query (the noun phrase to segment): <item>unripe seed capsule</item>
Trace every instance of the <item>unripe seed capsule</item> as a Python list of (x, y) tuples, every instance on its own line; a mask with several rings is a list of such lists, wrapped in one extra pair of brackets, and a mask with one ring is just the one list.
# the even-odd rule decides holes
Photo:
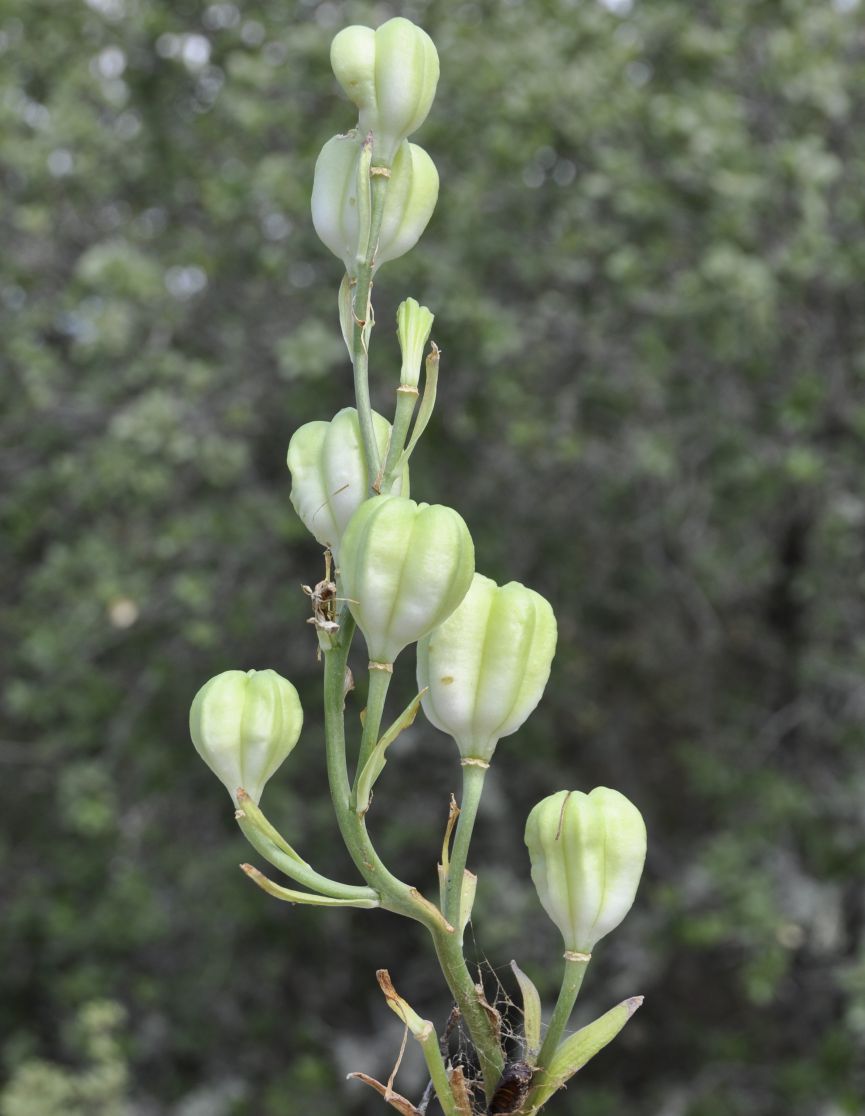
[[(360, 224), (358, 213), (358, 171), (362, 144), (357, 132), (334, 137), (325, 144), (316, 163), (311, 203), (313, 223), (319, 238), (345, 265), (347, 272), (354, 277), (358, 266), (358, 256), (366, 252), (367, 244), (359, 244)], [(416, 244), (428, 223), (436, 204), (439, 186), (438, 174), (430, 156), (419, 146), (403, 142), (396, 151), (385, 201), (380, 235), (374, 259), (374, 268), (407, 252)]]
[(196, 749), (204, 761), (225, 786), (233, 801), (238, 789), (242, 787), (257, 805), (265, 785), (296, 745), (303, 724), (303, 712), (295, 686), (275, 671), (268, 669), (260, 671), (229, 670), (210, 679), (196, 694), (190, 712), (190, 733)]
[(354, 616), (365, 637), (372, 662), (391, 664), (405, 646), (418, 640), (445, 620), (461, 602), (471, 583), (474, 570), (474, 547), (466, 524), (456, 510), (440, 505), (419, 504), (402, 496), (377, 496), (363, 503), (350, 522), (343, 537), (340, 554), (342, 586)]
[(335, 75), (346, 94), (359, 110), (359, 128), (362, 133), (372, 132), (374, 139), (374, 158), (376, 165), (390, 166), (399, 144), (420, 127), (428, 114), (434, 97), (439, 74), (439, 60), (435, 46), (427, 33), (405, 18), (397, 17), (387, 21), (374, 31), (365, 26), (351, 26), (338, 33), (331, 45), (331, 64)]
[(493, 580), (476, 573), (470, 589), (456, 611), (440, 626), (419, 642), (417, 665), (418, 688), (427, 690), (422, 702), (425, 715), (431, 723), (454, 738), (463, 757), (489, 761), (499, 739), (518, 730), (539, 702), (549, 677), (557, 636), (556, 620), (551, 605), (536, 592), (514, 581), (500, 588)]
[(639, 811), (623, 794), (600, 786), (589, 793), (561, 791), (544, 799), (533, 808), (527, 821), (525, 839), (530, 854), (532, 878), (544, 909), (561, 931), (568, 951), (590, 954), (596, 942), (620, 924), (633, 904), (646, 856), (646, 827)]
[[(344, 408), (330, 421), (315, 421), (298, 428), (288, 446), (287, 463), (292, 477), (291, 502), (303, 523), (321, 545), (329, 547), (337, 558), (342, 536), (353, 514), (368, 495), (368, 470), (356, 409)], [(380, 414), (373, 412), (373, 426), (380, 457), (385, 457), (391, 431), (390, 423)], [(395, 494), (409, 495), (409, 471), (407, 463), (394, 486)]]

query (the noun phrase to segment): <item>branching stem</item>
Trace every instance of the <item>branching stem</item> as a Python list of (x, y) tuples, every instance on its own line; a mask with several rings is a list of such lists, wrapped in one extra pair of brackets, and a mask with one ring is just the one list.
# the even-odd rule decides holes
[(479, 1057), (486, 1092), (489, 1097), (501, 1073), (504, 1063), (496, 1028), (466, 965), (458, 935), (434, 906), (422, 898), (416, 890), (393, 876), (378, 856), (367, 833), (365, 822), (351, 806), (351, 794), (346, 761), (344, 721), (344, 677), (349, 647), (355, 630), (354, 621), (346, 609), (341, 618), (340, 644), (324, 654), (325, 665), (324, 698), (328, 777), (340, 832), (351, 857), (367, 884), (381, 896), (383, 907), (420, 922), (430, 931), (444, 976), (465, 1020)]

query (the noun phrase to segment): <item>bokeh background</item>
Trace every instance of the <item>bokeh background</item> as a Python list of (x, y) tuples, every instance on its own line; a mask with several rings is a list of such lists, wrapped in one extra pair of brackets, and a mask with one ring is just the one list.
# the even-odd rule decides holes
[[(645, 993), (643, 1011), (550, 1109), (585, 1116), (841, 1116), (865, 1112), (865, 396), (865, 9), (854, 0), (493, 0), (339, 4), (323, 0), (0, 0), (0, 266), (2, 625), (0, 1019), (3, 1116), (297, 1116), (385, 1112), (382, 1102), (344, 1074), (358, 1068), (387, 1078), (402, 1034), (379, 996), (373, 970), (385, 964), (414, 1006), (443, 1024), (450, 1007), (422, 931), (382, 912), (312, 911), (280, 905), (252, 887), (236, 868), (248, 855), (224, 791), (197, 759), (187, 738), (187, 706), (200, 683), (220, 669), (274, 666), (300, 686), (308, 718), (303, 741), (266, 793), (268, 812), (320, 870), (353, 879), (331, 817), (324, 781), (317, 666), (301, 583), (319, 579), (322, 557), (291, 511), (284, 449), (295, 428), (351, 402), (350, 373), (335, 315), (340, 266), (314, 238), (307, 206), (317, 149), (355, 119), (328, 70), (328, 42), (343, 25), (407, 14), (433, 34), (443, 62), (439, 98), (417, 139), (432, 153), (443, 179), (439, 207), (418, 249), (379, 274), (373, 356), (377, 405), (389, 409), (398, 362), (392, 315), (407, 294), (433, 307), (443, 358), (437, 415), (413, 462), (413, 495), (454, 504), (471, 524), (483, 572), (532, 584), (556, 604), (561, 646), (543, 707), (496, 755), (471, 861), (482, 877), (475, 912), (476, 960), (514, 996), (507, 962), (516, 957), (551, 1001), (557, 988), (561, 943), (532, 893), (521, 830), (531, 804), (560, 787), (616, 786), (640, 804), (651, 832), (647, 873), (633, 914), (597, 951), (576, 1019), (584, 1022), (626, 995)], [(420, 721), (393, 751), (370, 821), (383, 855), (402, 876), (431, 891), (447, 802), (460, 773), (452, 744)], [(396, 1084), (417, 1101), (425, 1082), (411, 1060)], [(409, 662), (395, 683), (394, 709), (413, 687)]]

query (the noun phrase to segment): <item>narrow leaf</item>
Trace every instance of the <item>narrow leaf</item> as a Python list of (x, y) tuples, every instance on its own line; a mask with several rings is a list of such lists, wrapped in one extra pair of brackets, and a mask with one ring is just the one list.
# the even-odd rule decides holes
[(252, 865), (245, 863), (240, 866), (246, 875), (263, 890), (269, 894), (281, 900), (292, 903), (324, 907), (355, 907), (369, 909), (381, 906), (379, 900), (373, 899), (337, 899), (325, 896), (285, 888), (272, 881)]
[(445, 866), (440, 863), (437, 866), (437, 872), (439, 884), (440, 905), (443, 910), (446, 905), (446, 893), (448, 872)]
[(532, 1090), (524, 1110), (526, 1116), (531, 1116), (560, 1088), (595, 1055), (615, 1038), (643, 1002), (642, 996), (627, 999), (562, 1042), (553, 1056), (548, 1067), (537, 1071), (538, 1083)]
[(460, 893), (458, 931), (462, 934), (471, 917), (477, 886), (477, 876), (466, 868), (463, 874), (463, 881)]
[(541, 1047), (541, 1003), (539, 993), (535, 985), (529, 977), (520, 969), (515, 960), (511, 960), (511, 966), (520, 988), (523, 1004), (523, 1024), (527, 1053), (526, 1060), (529, 1065), (534, 1065)]
[(386, 765), (386, 751), (404, 730), (412, 725), (416, 717), (423, 696), (426, 692), (426, 688), (419, 692), (377, 742), (358, 777), (355, 794), (356, 811), (360, 817), (370, 808), (372, 788)]
[(450, 851), (450, 844), (453, 831), (460, 813), (461, 812), (453, 792), (450, 797), (449, 813), (443, 840), (441, 859), (441, 866), (443, 869), (446, 877), (449, 865)]
[(432, 415), (436, 399), (440, 354), (439, 348), (432, 342), (432, 349), (425, 361), (425, 373), (423, 393), (411, 437), (400, 459), (396, 472), (398, 474), (408, 460), (429, 422)]

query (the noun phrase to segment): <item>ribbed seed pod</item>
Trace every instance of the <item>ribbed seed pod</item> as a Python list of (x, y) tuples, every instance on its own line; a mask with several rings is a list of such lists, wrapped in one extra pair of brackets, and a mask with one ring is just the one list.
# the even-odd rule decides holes
[(431, 723), (454, 738), (463, 757), (489, 761), (499, 739), (516, 731), (539, 703), (548, 679), (557, 639), (557, 623), (551, 605), (536, 592), (514, 581), (500, 588), (493, 580), (476, 573), (466, 597), (446, 621), (418, 643), (417, 674), (419, 689), (429, 688), (421, 705)]
[(456, 510), (440, 505), (419, 504), (402, 496), (387, 495), (367, 500), (354, 515), (343, 536), (340, 559), (343, 592), (350, 602), (350, 608), (365, 637), (371, 661), (391, 664), (404, 647), (418, 640), (448, 617), (461, 602), (471, 583), (474, 570), (474, 547), (466, 524)]
[(225, 786), (234, 801), (237, 789), (242, 787), (257, 805), (265, 785), (296, 745), (303, 724), (303, 712), (296, 689), (290, 682), (271, 669), (259, 671), (228, 670), (210, 679), (196, 694), (190, 712), (190, 733), (196, 749), (204, 761)]
[[(358, 250), (365, 251), (366, 245), (359, 245), (358, 190), (358, 170), (361, 153), (361, 139), (356, 132), (333, 137), (324, 145), (316, 163), (311, 202), (313, 224), (320, 239), (345, 265), (347, 273), (356, 274)], [(439, 176), (432, 159), (422, 148), (406, 141), (399, 146), (395, 154), (384, 207), (380, 236), (374, 262), (375, 268), (408, 252), (415, 244), (428, 224), (438, 198)]]
[(595, 943), (620, 924), (633, 904), (646, 856), (646, 828), (639, 810), (620, 792), (599, 786), (587, 794), (577, 791), (561, 791), (544, 799), (533, 808), (527, 821), (525, 839), (530, 854), (532, 879), (544, 909), (562, 933), (567, 950), (590, 954)]
[(387, 21), (376, 30), (358, 25), (348, 27), (336, 35), (331, 45), (331, 64), (335, 75), (346, 94), (359, 110), (359, 129), (363, 135), (371, 131), (374, 138), (374, 158), (377, 165), (389, 165), (400, 143), (420, 127), (428, 115), (435, 94), (439, 73), (439, 60), (435, 46), (426, 32), (405, 18), (397, 17)]
[[(330, 421), (313, 421), (299, 428), (292, 437), (288, 447), (287, 462), (292, 480), (290, 500), (302, 522), (321, 545), (330, 547), (337, 557), (342, 536), (351, 517), (368, 495), (367, 465), (356, 409), (344, 408)], [(384, 460), (390, 436), (391, 425), (383, 416), (373, 412), (373, 426), (380, 457)], [(394, 488), (395, 494), (409, 495), (409, 471), (407, 463)]]

